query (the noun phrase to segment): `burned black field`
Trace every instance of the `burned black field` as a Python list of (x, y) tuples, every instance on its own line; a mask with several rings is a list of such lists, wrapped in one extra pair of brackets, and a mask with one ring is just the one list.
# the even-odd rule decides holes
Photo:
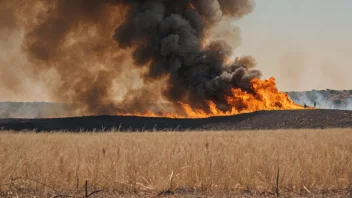
[(262, 111), (232, 116), (220, 117), (214, 117), (202, 119), (182, 119), (160, 118), (125, 116), (97, 116), (79, 117), (61, 118), (39, 119), (0, 119), (0, 128), (3, 130), (26, 131), (35, 131), (39, 132), (46, 131), (71, 131), (75, 132), (86, 131), (107, 131), (111, 130), (126, 131), (163, 131), (208, 130), (259, 130), (282, 129), (314, 129), (337, 128), (348, 128), (352, 127), (352, 111), (336, 110), (287, 110), (283, 111)]

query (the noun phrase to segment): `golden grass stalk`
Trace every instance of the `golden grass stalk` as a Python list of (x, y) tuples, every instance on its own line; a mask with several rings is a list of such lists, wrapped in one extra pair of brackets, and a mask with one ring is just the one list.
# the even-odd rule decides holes
[[(352, 183), (352, 129), (333, 129), (329, 130), (295, 130), (228, 132), (213, 131), (203, 132), (157, 132), (135, 133), (110, 132), (106, 133), (24, 133), (0, 132), (0, 186), (0, 192), (14, 190), (8, 184), (16, 178), (21, 178), (14, 182), (23, 189), (39, 189), (42, 193), (83, 190), (86, 179), (91, 189), (109, 191), (116, 190), (120, 192), (133, 193), (144, 191), (157, 192), (175, 192), (181, 189), (196, 189), (203, 192), (270, 192), (274, 194), (280, 192), (308, 193), (315, 192), (345, 190), (350, 188)], [(280, 173), (277, 178), (279, 167)], [(31, 179), (38, 182), (28, 181)], [(37, 182), (47, 185), (46, 187)]]

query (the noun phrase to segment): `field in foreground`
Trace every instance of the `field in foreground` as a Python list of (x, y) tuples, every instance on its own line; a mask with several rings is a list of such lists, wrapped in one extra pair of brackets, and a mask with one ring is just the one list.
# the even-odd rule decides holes
[(47, 197), (60, 195), (85, 196), (85, 181), (88, 181), (88, 194), (97, 190), (103, 190), (90, 197), (143, 196), (187, 196), (191, 197), (210, 196), (243, 196), (275, 196), (278, 175), (278, 184), (280, 196), (350, 196), (352, 184), (352, 129), (332, 129), (328, 130), (295, 130), (261, 131), (223, 132), (219, 131), (195, 132), (122, 133), (120, 132), (75, 134), (71, 133), (24, 133), (0, 132), (0, 197), (28, 197), (32, 196)]

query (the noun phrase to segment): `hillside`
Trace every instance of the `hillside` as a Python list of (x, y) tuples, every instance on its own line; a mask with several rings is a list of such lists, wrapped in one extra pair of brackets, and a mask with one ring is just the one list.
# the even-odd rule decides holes
[(263, 111), (232, 116), (218, 117), (214, 117), (202, 119), (182, 119), (160, 118), (125, 116), (101, 116), (81, 117), (67, 118), (45, 119), (0, 119), (0, 129), (22, 131), (22, 130), (51, 131), (73, 131), (71, 132), (88, 131), (116, 130), (125, 131), (152, 131), (175, 130), (179, 131), (190, 130), (243, 130), (276, 129), (311, 129), (334, 128), (352, 128), (352, 111), (332, 110), (287, 110), (285, 111)]

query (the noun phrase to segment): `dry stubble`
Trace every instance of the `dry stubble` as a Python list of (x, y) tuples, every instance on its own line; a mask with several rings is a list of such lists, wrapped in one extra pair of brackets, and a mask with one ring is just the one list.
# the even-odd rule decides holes
[[(78, 192), (77, 189), (82, 190), (86, 179), (91, 189), (97, 189), (127, 193), (149, 192), (154, 193), (164, 192), (168, 190), (187, 190), (196, 189), (200, 192), (275, 192), (277, 171), (280, 167), (279, 187), (282, 192), (303, 193), (343, 190), (350, 189), (352, 182), (352, 129), (332, 129), (330, 130), (294, 130), (272, 131), (224, 132), (179, 132), (131, 133), (112, 132), (108, 133), (84, 133), (80, 134), (68, 133), (23, 133), (1, 132), (0, 137), (0, 185), (0, 193), (7, 193), (17, 191), (54, 195), (60, 192)], [(39, 182), (54, 188), (57, 192), (38, 183)]]

